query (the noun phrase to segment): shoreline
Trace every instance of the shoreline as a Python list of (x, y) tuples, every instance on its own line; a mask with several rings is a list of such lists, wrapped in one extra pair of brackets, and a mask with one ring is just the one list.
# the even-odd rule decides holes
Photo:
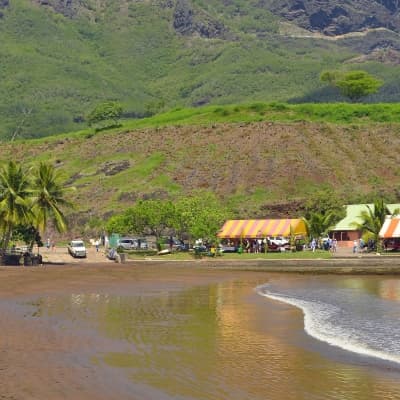
[(318, 259), (287, 259), (283, 260), (275, 259), (233, 260), (209, 259), (177, 260), (159, 259), (127, 260), (123, 263), (119, 263), (107, 261), (98, 261), (92, 262), (88, 260), (82, 263), (76, 262), (71, 263), (67, 261), (63, 262), (55, 262), (47, 261), (41, 266), (0, 266), (0, 271), (25, 271), (42, 270), (50, 268), (64, 269), (77, 268), (93, 269), (97, 267), (116, 269), (114, 270), (145, 265), (152, 268), (157, 267), (176, 267), (189, 268), (194, 266), (221, 270), (254, 271), (288, 273), (348, 274), (400, 274), (400, 257), (380, 256), (367, 256), (369, 257)]
[(178, 267), (187, 268), (200, 267), (205, 269), (241, 271), (257, 271), (287, 273), (334, 274), (400, 274), (400, 255), (382, 255), (363, 253), (353, 254), (350, 249), (341, 249), (330, 258), (296, 258), (294, 253), (292, 258), (272, 258), (268, 259), (259, 257), (240, 259), (229, 258), (229, 256), (216, 258), (204, 257), (199, 259), (191, 258), (178, 259), (171, 258), (167, 255), (160, 257), (147, 256), (132, 259), (128, 258), (122, 263), (118, 263), (105, 257), (104, 251), (98, 251), (89, 246), (87, 258), (72, 258), (64, 247), (57, 247), (56, 251), (48, 251), (42, 252), (43, 260), (43, 266), (0, 266), (0, 272), (13, 270), (30, 271), (50, 269), (59, 269), (82, 268), (91, 270), (97, 267), (115, 269), (126, 269), (137, 266), (158, 267)]
[[(167, 260), (153, 261), (137, 261), (140, 263), (149, 263), (189, 267), (194, 265), (221, 270), (227, 270), (271, 272), (285, 273), (320, 274), (400, 274), (400, 258), (394, 261), (391, 259), (386, 260), (369, 258), (367, 261), (364, 259), (334, 259), (328, 260), (324, 259), (300, 260), (293, 259), (289, 260), (221, 260), (171, 261)], [(135, 264), (137, 260), (126, 262)]]

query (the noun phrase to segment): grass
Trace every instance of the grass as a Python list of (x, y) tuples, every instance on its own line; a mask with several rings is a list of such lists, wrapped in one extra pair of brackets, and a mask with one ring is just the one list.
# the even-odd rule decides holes
[(257, 103), (238, 105), (214, 106), (173, 110), (162, 114), (140, 120), (123, 121), (123, 129), (163, 128), (168, 126), (205, 125), (211, 125), (217, 123), (248, 123), (262, 121), (287, 122), (298, 122), (302, 121), (323, 122), (338, 124), (400, 123), (400, 104), (396, 103), (390, 104), (377, 103), (373, 104), (328, 103), (320, 104), (292, 104), (271, 102), (273, 103)]
[[(243, 261), (258, 260), (280, 260), (303, 259), (329, 259), (332, 257), (331, 253), (324, 251), (317, 251), (314, 253), (310, 251), (293, 252), (285, 252), (279, 253), (277, 252), (252, 254), (248, 253), (239, 254), (237, 253), (225, 253), (221, 256), (216, 257), (215, 260), (227, 260), (225, 261), (233, 260), (237, 261), (239, 260)], [(150, 258), (153, 260), (172, 260), (180, 261), (193, 260), (195, 255), (191, 252), (177, 252), (172, 254), (147, 256), (145, 257)], [(128, 258), (133, 260), (136, 259), (143, 259), (144, 255), (130, 254), (129, 253)], [(201, 258), (213, 260), (215, 258), (204, 256)]]
[[(139, 119), (127, 119), (121, 121), (121, 126), (96, 133), (93, 128), (89, 128), (67, 133), (63, 133), (49, 137), (33, 139), (29, 142), (36, 144), (46, 143), (56, 140), (68, 140), (75, 138), (83, 140), (102, 135), (122, 134), (137, 130), (148, 129), (162, 129), (167, 127), (200, 126), (208, 126), (215, 127), (215, 124), (232, 123), (242, 123), (247, 124), (264, 121), (291, 123), (308, 122), (322, 122), (349, 126), (355, 129), (360, 125), (386, 123), (400, 123), (400, 103), (378, 103), (374, 104), (350, 103), (325, 103), (293, 104), (277, 102), (266, 103), (258, 102), (257, 103), (239, 104), (220, 106), (208, 106), (193, 108), (176, 109), (150, 117)], [(147, 163), (138, 169), (138, 173), (146, 175), (153, 164), (161, 164), (163, 160), (160, 154), (155, 153)], [(27, 143), (23, 139), (21, 143)]]

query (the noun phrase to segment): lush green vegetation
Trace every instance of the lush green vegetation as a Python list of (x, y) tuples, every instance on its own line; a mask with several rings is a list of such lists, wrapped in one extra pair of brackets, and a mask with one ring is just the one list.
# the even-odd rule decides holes
[(383, 85), (383, 81), (375, 78), (375, 77), (362, 70), (358, 71), (348, 71), (344, 73), (336, 71), (327, 71), (321, 74), (321, 81), (329, 83), (332, 86), (338, 88), (342, 95), (354, 101), (358, 100), (368, 95), (373, 94), (378, 92), (379, 88)]
[(400, 103), (387, 104), (383, 103), (377, 104), (323, 103), (292, 104), (277, 102), (266, 103), (258, 102), (239, 105), (209, 106), (205, 107), (177, 109), (140, 120), (123, 121), (123, 128), (133, 129), (161, 127), (179, 125), (207, 125), (215, 123), (255, 122), (260, 121), (295, 122), (302, 121), (327, 122), (339, 124), (400, 122)]
[[(318, 101), (322, 99), (341, 100), (323, 87), (318, 78), (321, 71), (331, 68), (342, 68), (343, 61), (352, 59), (357, 53), (348, 47), (322, 40), (282, 37), (278, 36), (278, 19), (253, 1), (237, 0), (226, 5), (219, 1), (193, 0), (195, 18), (201, 21), (219, 21), (224, 27), (222, 35), (206, 38), (199, 35), (182, 35), (173, 30), (174, 8), (151, 2), (132, 2), (125, 13), (120, 11), (118, 2), (103, 4), (83, 2), (70, 9), (64, 9), (66, 15), (73, 14), (73, 19), (54, 11), (50, 6), (40, 6), (25, 0), (15, 0), (10, 7), (2, 9), (0, 32), (2, 39), (0, 81), (0, 138), (4, 140), (41, 137), (60, 132), (76, 131), (88, 125), (84, 117), (99, 104), (108, 101), (117, 101), (122, 104), (125, 117), (141, 117), (178, 107), (188, 107), (206, 104), (229, 104), (257, 101), (287, 101), (291, 99)], [(363, 63), (363, 68), (384, 80), (385, 84), (378, 94), (366, 99), (377, 101), (399, 101), (398, 79), (399, 67), (373, 62)], [(222, 116), (216, 111), (207, 120), (241, 120), (242, 116), (229, 107), (221, 109)], [(162, 124), (168, 116), (164, 114), (156, 123)], [(348, 63), (344, 69), (354, 69), (354, 64)], [(270, 116), (280, 119), (276, 109)], [(169, 115), (180, 120), (176, 111)], [(256, 110), (251, 120), (258, 118)]]
[[(236, 105), (205, 106), (194, 108), (178, 108), (146, 118), (138, 119), (119, 119), (119, 126), (102, 129), (102, 133), (120, 132), (148, 128), (161, 128), (171, 126), (207, 126), (220, 123), (247, 123), (263, 121), (282, 122), (326, 122), (336, 124), (400, 123), (400, 103), (377, 103), (373, 104), (353, 103), (316, 103), (294, 104), (278, 102), (258, 102)], [(86, 128), (78, 131), (54, 135), (55, 140), (59, 137), (73, 136), (92, 137), (96, 132), (96, 128)], [(34, 141), (37, 143), (50, 141), (47, 137)]]
[(95, 126), (95, 130), (100, 130), (111, 127), (119, 126), (119, 120), (122, 114), (123, 110), (122, 106), (116, 102), (105, 102), (98, 105), (91, 111), (87, 117), (87, 119), (89, 126)]
[(20, 164), (11, 161), (0, 167), (0, 230), (2, 235), (0, 256), (4, 255), (14, 235), (26, 238), (31, 248), (35, 240), (39, 245), (41, 235), (50, 221), (59, 232), (65, 232), (67, 228), (67, 222), (62, 208), (70, 205), (65, 199), (67, 189), (60, 182), (59, 175), (51, 165), (42, 163), (28, 170)]
[(173, 232), (180, 237), (187, 236), (193, 241), (198, 238), (203, 238), (211, 241), (215, 240), (216, 233), (220, 228), (225, 220), (229, 218), (232, 214), (213, 193), (202, 191), (186, 197), (182, 197), (175, 202), (158, 200), (154, 200), (140, 201), (130, 208), (110, 218), (105, 226), (107, 232), (114, 233), (118, 233), (123, 235), (130, 234), (137, 234), (142, 235), (147, 232), (153, 235), (158, 239), (167, 232)]

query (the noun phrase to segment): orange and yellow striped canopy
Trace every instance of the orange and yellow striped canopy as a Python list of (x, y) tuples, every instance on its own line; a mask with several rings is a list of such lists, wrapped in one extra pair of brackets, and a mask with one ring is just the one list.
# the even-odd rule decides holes
[(252, 238), (274, 236), (278, 236), (289, 237), (291, 233), (295, 235), (306, 235), (306, 227), (304, 221), (300, 219), (255, 219), (251, 220), (227, 220), (217, 235), (220, 238), (225, 238), (229, 239), (238, 238)]
[(387, 218), (384, 222), (384, 223), (378, 235), (382, 238), (396, 238), (400, 237), (400, 218)]

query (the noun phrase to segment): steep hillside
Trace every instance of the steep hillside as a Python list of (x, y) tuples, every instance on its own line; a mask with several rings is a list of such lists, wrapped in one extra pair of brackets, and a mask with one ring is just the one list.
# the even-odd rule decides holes
[(243, 217), (252, 216), (296, 214), (300, 204), (318, 188), (331, 187), (347, 201), (359, 201), (374, 193), (384, 194), (394, 201), (400, 200), (400, 175), (398, 150), (400, 146), (400, 124), (343, 124), (296, 122), (261, 122), (221, 123), (192, 126), (180, 125), (92, 134), (61, 136), (38, 141), (31, 141), (3, 145), (0, 149), (0, 159), (8, 159), (12, 153), (14, 159), (23, 160), (27, 165), (34, 160), (49, 160), (62, 171), (66, 180), (77, 188), (72, 200), (77, 204), (70, 218), (81, 228), (92, 218), (103, 218), (125, 209), (139, 199), (159, 198), (172, 199), (199, 189), (215, 192)]
[[(322, 70), (330, 68), (363, 68), (386, 80), (378, 95), (369, 97), (365, 101), (400, 101), (399, 75), (397, 57), (376, 56), (373, 51), (388, 49), (396, 52), (400, 49), (397, 20), (397, 8), (392, 12), (390, 21), (377, 2), (372, 2), (367, 10), (377, 16), (377, 22), (373, 24), (355, 25), (339, 32), (372, 27), (385, 27), (393, 30), (371, 31), (368, 35), (342, 38), (335, 41), (326, 39), (325, 30), (300, 22), (311, 17), (318, 7), (331, 16), (331, 2), (300, 2), (305, 11), (300, 19), (288, 17), (283, 2), (231, 0), (139, 0), (131, 2), (124, 0), (105, 1), (78, 0), (0, 0), (0, 34), (2, 38), (0, 78), (0, 139), (43, 137), (59, 132), (76, 130), (85, 126), (85, 116), (97, 104), (106, 100), (117, 100), (122, 103), (127, 117), (141, 116), (177, 107), (210, 104), (229, 104), (251, 101), (289, 100), (298, 101), (330, 101), (339, 99), (338, 94), (322, 86), (318, 77)], [(358, 21), (365, 1), (351, 1), (342, 6), (351, 21)], [(308, 35), (297, 35), (295, 23), (310, 30)]]
[(269, 9), (285, 18), (310, 31), (318, 31), (328, 35), (340, 35), (357, 31), (364, 31), (368, 29), (384, 27), (393, 31), (400, 32), (400, 3), (396, 0), (360, 0), (356, 1), (314, 0), (277, 0), (271, 1), (266, 0)]

